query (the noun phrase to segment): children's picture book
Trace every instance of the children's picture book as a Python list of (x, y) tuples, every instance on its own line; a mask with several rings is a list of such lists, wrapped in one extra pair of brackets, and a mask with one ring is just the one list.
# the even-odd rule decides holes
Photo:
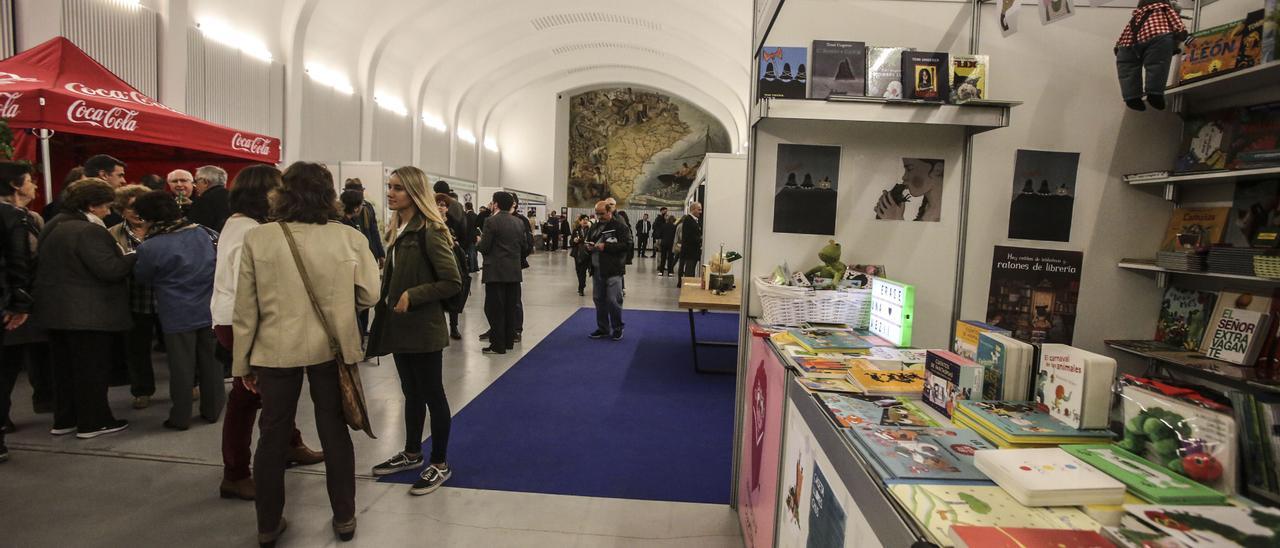
[(1182, 46), (1181, 61), (1178, 66), (1179, 83), (1184, 84), (1235, 70), (1246, 28), (1244, 19), (1190, 33), (1187, 43)]
[(950, 68), (952, 80), (950, 87), (950, 102), (960, 104), (975, 100), (988, 99), (989, 79), (989, 57), (985, 55), (975, 55), (953, 54), (950, 58)]
[(828, 392), (851, 393), (857, 393), (861, 390), (841, 378), (835, 379), (825, 379), (797, 378), (797, 382), (806, 389), (813, 392)]
[(805, 99), (808, 77), (806, 66), (808, 49), (804, 47), (779, 47), (766, 45), (761, 49), (758, 90), (761, 98)]
[(951, 528), (951, 539), (957, 548), (1060, 548), (1064, 547), (1081, 548), (1113, 548), (1114, 544), (1096, 531), (1074, 530), (956, 525)]
[(890, 491), (901, 504), (925, 529), (934, 543), (940, 546), (951, 546), (950, 529), (956, 525), (1047, 528), (1052, 529), (1099, 530), (1100, 525), (1075, 507), (1027, 507), (1020, 504), (999, 487), (949, 484), (897, 484), (888, 486)]
[(973, 467), (973, 454), (978, 450), (995, 447), (970, 431), (945, 428), (906, 428), (863, 424), (845, 430), (844, 434), (857, 446), (864, 448), (869, 455), (878, 461), (887, 474), (886, 481), (953, 480), (986, 482), (987, 478)]
[(1058, 344), (1043, 344), (1041, 348), (1039, 367), (1036, 380), (1035, 401), (1048, 408), (1050, 416), (1073, 428), (1084, 429), (1098, 429), (1107, 427), (1112, 394), (1111, 389), (1117, 365), (1114, 359), (1066, 345)]
[(1250, 169), (1272, 167), (1280, 165), (1280, 102), (1273, 102), (1245, 107), (1239, 111), (1238, 123), (1230, 147), (1232, 154), (1228, 168), (1233, 169)]
[(846, 428), (866, 424), (889, 426), (900, 426), (919, 427), (938, 426), (937, 422), (905, 398), (899, 398), (828, 392), (818, 392), (815, 396), (838, 426)]
[(884, 371), (854, 366), (848, 373), (848, 380), (856, 386), (862, 388), (864, 393), (871, 395), (890, 396), (910, 395), (915, 396), (922, 394), (925, 385), (924, 372), (915, 370)]
[(792, 330), (791, 334), (798, 344), (809, 351), (823, 353), (848, 354), (866, 354), (872, 346), (850, 330), (815, 328), (817, 329)]
[(1240, 309), (1226, 308), (1220, 317), (1216, 317), (1216, 322), (1208, 327), (1209, 331), (1204, 341), (1203, 351), (1207, 357), (1241, 365), (1253, 365), (1256, 361), (1271, 318), (1268, 314)]
[(1171, 538), (1187, 546), (1228, 546), (1261, 547), (1280, 546), (1280, 510), (1262, 506), (1256, 506), (1247, 508), (1231, 506), (1205, 506), (1125, 505), (1126, 511), (1149, 527), (1165, 533)]
[(970, 360), (951, 352), (930, 350), (927, 355), (925, 369), (925, 385), (923, 393), (923, 401), (949, 418), (951, 418), (957, 401), (973, 399), (981, 395), (984, 370), (981, 366)]
[(903, 51), (901, 56), (903, 99), (910, 100), (941, 102), (948, 99), (950, 92), (949, 65), (949, 54), (944, 52), (929, 52)]
[(988, 424), (1012, 438), (1037, 438), (1078, 440), (1073, 443), (1088, 443), (1090, 439), (1110, 440), (1112, 436), (1108, 430), (1082, 430), (1070, 427), (1051, 417), (1045, 409), (1031, 401), (961, 401), (957, 408), (960, 413), (974, 418), (983, 423)]
[(1011, 331), (976, 320), (963, 320), (957, 320), (955, 327), (955, 337), (951, 351), (967, 359), (973, 360), (976, 356), (980, 335), (984, 333), (994, 332), (1009, 335)]
[(1073, 338), (1083, 261), (1083, 253), (1076, 251), (1057, 250), (1001, 246), (994, 246), (986, 322), (1011, 331), (1014, 338), (1031, 343), (1055, 343), (1070, 344)]
[(865, 96), (867, 63), (866, 58), (867, 49), (864, 42), (816, 40), (812, 44), (812, 65), (811, 63), (809, 98), (826, 99), (831, 96)]
[(1206, 328), (1213, 313), (1217, 297), (1216, 293), (1206, 291), (1188, 290), (1170, 286), (1165, 291), (1157, 321), (1154, 340), (1166, 343), (1190, 351), (1195, 351), (1199, 349), (1206, 332)]
[(1125, 484), (1129, 491), (1152, 503), (1161, 504), (1200, 504), (1204, 505), (1225, 504), (1226, 498), (1223, 494), (1189, 479), (1173, 473), (1166, 468), (1111, 444), (1101, 445), (1062, 445), (1063, 450)]
[(903, 99), (901, 62), (902, 52), (912, 50), (913, 48), (871, 46), (867, 48), (867, 73), (866, 96), (890, 99)]
[(1223, 207), (1203, 208), (1174, 208), (1165, 235), (1159, 251), (1171, 251), (1190, 250), (1223, 242), (1232, 209)]
[[(1204, 404), (1204, 400), (1193, 399), (1196, 391), (1131, 381), (1127, 377), (1121, 389), (1121, 416), (1125, 423), (1125, 439), (1120, 443), (1124, 449), (1225, 494), (1232, 495), (1239, 492), (1239, 429), (1231, 409), (1225, 406)], [(1175, 392), (1171, 396), (1163, 391)]]
[(1262, 180), (1260, 181), (1239, 181), (1235, 184), (1232, 204), (1226, 225), (1225, 242), (1237, 247), (1249, 247), (1261, 231), (1280, 229), (1280, 180)]
[(1230, 146), (1233, 141), (1238, 109), (1225, 109), (1201, 113), (1189, 113), (1184, 117), (1181, 144), (1175, 160), (1174, 171), (1180, 173), (1210, 171), (1226, 169), (1229, 164), (1230, 154)]
[(974, 461), (975, 467), (986, 475), (1018, 501), (1029, 506), (1076, 506), (1090, 504), (1122, 504), (1125, 491), (1125, 485), (1059, 448), (1050, 448), (1005, 449), (977, 451)]
[(975, 362), (984, 368), (981, 400), (1025, 400), (1029, 398), (1029, 387), (1035, 349), (1031, 345), (999, 333), (984, 333), (980, 335)]

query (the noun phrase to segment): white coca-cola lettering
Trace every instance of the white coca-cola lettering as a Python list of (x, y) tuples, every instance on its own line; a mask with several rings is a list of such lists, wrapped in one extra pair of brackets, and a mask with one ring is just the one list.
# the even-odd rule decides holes
[(77, 100), (70, 105), (67, 112), (67, 117), (70, 122), (80, 124), (85, 124), (107, 129), (132, 132), (136, 130), (138, 125), (136, 119), (138, 111), (117, 107), (107, 109), (90, 106), (84, 100)]
[(233, 149), (260, 155), (265, 156), (270, 156), (270, 141), (266, 138), (245, 136), (238, 132), (232, 138), (231, 145)]
[(94, 88), (82, 83), (72, 82), (64, 86), (65, 90), (81, 95), (89, 97), (119, 101), (160, 108), (166, 110), (177, 112), (153, 99), (134, 90), (111, 90), (100, 88)]
[(18, 100), (23, 94), (19, 92), (0, 92), (0, 118), (16, 118), (20, 111)]
[(11, 73), (0, 71), (0, 85), (5, 85), (24, 82), (38, 82), (39, 80), (35, 78), (30, 78), (21, 76)]

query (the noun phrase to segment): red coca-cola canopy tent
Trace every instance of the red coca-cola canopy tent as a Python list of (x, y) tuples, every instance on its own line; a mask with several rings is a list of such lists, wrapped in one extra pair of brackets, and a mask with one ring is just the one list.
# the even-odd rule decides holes
[[(54, 149), (49, 165), (69, 168), (85, 160), (89, 154), (107, 153), (130, 163), (128, 175), (131, 181), (147, 171), (139, 168), (166, 166), (191, 168), (198, 163), (217, 164), (232, 172), (252, 163), (278, 164), (281, 152), (279, 139), (219, 125), (176, 111), (141, 93), (104, 67), (64, 37), (57, 37), (0, 62), (0, 118), (7, 119), (16, 136), (15, 145), (20, 158), (35, 159), (38, 140), (20, 129), (53, 130)], [(53, 171), (54, 180), (60, 180), (66, 169)]]

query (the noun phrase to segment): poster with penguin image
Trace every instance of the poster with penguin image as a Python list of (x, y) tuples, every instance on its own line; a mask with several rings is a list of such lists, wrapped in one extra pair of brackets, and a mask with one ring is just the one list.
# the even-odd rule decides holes
[(777, 233), (788, 233), (834, 235), (837, 209), (839, 166), (841, 150), (840, 146), (791, 144), (778, 144), (773, 226), (773, 231)]
[(761, 98), (767, 97), (793, 99), (805, 99), (808, 79), (807, 64), (807, 47), (782, 47), (766, 46), (760, 51), (760, 59), (758, 91)]

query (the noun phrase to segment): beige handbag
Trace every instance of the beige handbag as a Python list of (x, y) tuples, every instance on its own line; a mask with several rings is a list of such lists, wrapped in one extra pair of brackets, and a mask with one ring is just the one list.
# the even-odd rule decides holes
[(327, 334), (338, 372), (344, 416), (347, 424), (352, 430), (363, 431), (372, 439), (377, 439), (372, 430), (363, 390), (358, 365), (346, 363), (337, 337), (327, 320), (316, 298), (312, 285), (293, 236), (284, 222), (278, 222), (287, 242), (309, 298), (318, 317)]

